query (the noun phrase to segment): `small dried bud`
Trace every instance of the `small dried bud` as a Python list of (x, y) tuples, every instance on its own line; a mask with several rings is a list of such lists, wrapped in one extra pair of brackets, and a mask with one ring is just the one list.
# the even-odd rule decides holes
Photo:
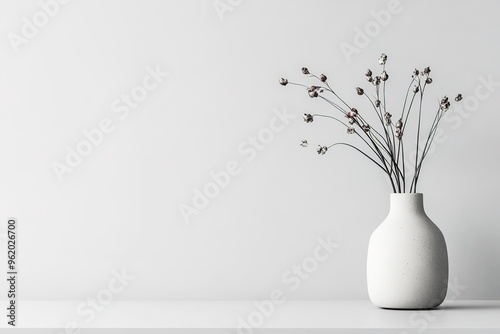
[(389, 126), (391, 123), (392, 114), (391, 114), (387, 112), (384, 114), (385, 124), (387, 126)]
[(312, 87), (308, 88), (308, 93), (311, 98), (318, 97), (318, 88), (321, 88), (317, 86), (310, 86)]
[(376, 76), (374, 79), (374, 85), (379, 85), (381, 81), (381, 77), (380, 76)]
[(307, 69), (309, 68), (303, 67), (302, 68), (302, 72), (305, 76), (306, 75), (310, 74), (309, 70)]
[(449, 109), (450, 105), (450, 104), (449, 100), (447, 96), (444, 96), (441, 100), (440, 105), (440, 109), (443, 111), (447, 111)]
[(414, 77), (418, 76), (420, 72), (419, 71), (418, 69), (414, 69), (412, 77)]
[(429, 75), (431, 71), (430, 67), (426, 67), (423, 71), (423, 72), (425, 75)]
[(395, 137), (399, 140), (401, 140), (401, 139), (403, 135), (403, 133), (401, 129), (397, 129), (395, 133)]
[(320, 79), (322, 82), (326, 82), (327, 80), (327, 76), (323, 74), (320, 75)]
[(351, 111), (350, 111), (346, 113), (346, 117), (350, 119), (354, 118), (358, 116), (358, 112), (356, 108), (351, 108)]
[(380, 107), (381, 101), (377, 99), (376, 101), (375, 99), (375, 107), (378, 107), (376, 108)]
[(415, 85), (413, 89), (413, 91), (415, 94), (419, 92), (419, 86), (417, 85)]
[(402, 119), (399, 119), (395, 126), (398, 130), (402, 128), (403, 124)]
[(462, 94), (458, 94), (455, 98), (455, 101), (458, 102), (462, 100)]
[(385, 65), (387, 60), (387, 55), (384, 53), (382, 53), (382, 54), (379, 59), (379, 61), (378, 59), (380, 65)]
[(365, 74), (365, 76), (370, 77), (372, 76), (372, 71), (369, 69), (368, 69)]
[(304, 122), (309, 123), (313, 122), (313, 116), (310, 114), (304, 113), (303, 120), (304, 118)]
[(369, 82), (373, 82), (373, 78), (370, 76), (368, 77), (367, 78), (368, 83)]
[(284, 78), (281, 78), (279, 81), (280, 85), (285, 86), (288, 84), (288, 80)]
[(308, 145), (308, 141), (306, 140), (301, 140), (300, 146), (303, 147), (307, 147)]
[(361, 126), (362, 130), (366, 132), (370, 131), (370, 126), (367, 124)]
[(386, 71), (383, 71), (381, 75), (381, 79), (382, 81), (386, 81), (389, 77)]
[(428, 77), (425, 82), (427, 83), (425, 84), (431, 84), (433, 82), (432, 78)]
[(362, 95), (364, 94), (364, 90), (362, 88), (358, 87), (356, 87), (356, 90), (358, 95)]
[(319, 145), (317, 149), (317, 153), (321, 155), (323, 155), (327, 152), (328, 148), (329, 147)]
[(347, 129), (347, 133), (350, 134), (354, 134), (355, 133), (355, 129), (352, 127), (348, 127)]

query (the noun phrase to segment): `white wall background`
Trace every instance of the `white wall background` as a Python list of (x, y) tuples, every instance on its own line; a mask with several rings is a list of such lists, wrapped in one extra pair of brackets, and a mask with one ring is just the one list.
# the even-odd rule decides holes
[[(363, 75), (367, 67), (378, 71), (377, 59), (383, 51), (389, 55), (388, 103), (397, 111), (413, 68), (430, 66), (435, 83), (429, 87), (426, 112), (433, 113), (436, 101), (444, 94), (470, 96), (463, 114), (443, 123), (446, 138), (429, 158), (420, 183), (428, 213), (445, 234), (449, 250), (451, 279), (467, 286), (458, 299), (500, 299), (500, 210), (498, 196), (500, 157), (498, 152), (500, 85), (489, 90), (478, 88), (482, 98), (475, 99), (481, 76), (500, 83), (500, 38), (499, 3), (495, 1), (399, 1), (399, 11), (348, 61), (340, 49), (340, 43), (354, 44), (355, 28), (364, 29), (375, 21), (371, 11), (387, 10), (389, 1), (264, 0), (232, 1), (232, 9), (219, 18), (212, 0), (174, 1), (84, 1), (74, 0), (62, 6), (52, 19), (15, 52), (8, 33), (21, 34), (24, 17), (31, 19), (42, 7), (34, 0), (0, 2), (0, 218), (18, 217), (20, 228), (20, 297), (28, 299), (86, 299), (108, 285), (113, 269), (124, 269), (136, 278), (115, 298), (132, 299), (182, 298), (265, 299), (273, 288), (287, 288), (281, 274), (313, 253), (317, 237), (331, 236), (341, 246), (287, 298), (348, 299), (367, 298), (365, 270), (367, 245), (370, 234), (387, 214), (390, 189), (381, 173), (356, 153), (341, 148), (324, 156), (298, 146), (301, 139), (324, 144), (351, 138), (331, 122), (304, 123), (301, 118), (303, 112), (330, 112), (326, 104), (311, 99), (299, 88), (278, 86), (279, 77), (304, 81), (300, 68), (305, 65), (318, 74), (323, 71), (346, 99), (356, 104), (355, 86), (369, 87)], [(232, 159), (238, 162), (242, 172), (186, 225), (178, 209), (182, 203), (191, 205), (195, 188), (202, 188), (211, 180), (210, 172), (223, 170)], [(53, 161), (64, 162), (67, 146), (74, 148), (85, 138), (81, 131), (95, 128), (106, 117), (116, 126), (81, 164), (59, 182), (52, 168)], [(123, 120), (111, 111), (112, 102), (141, 83), (148, 66), (158, 66), (171, 75)], [(268, 125), (274, 116), (273, 108), (297, 115), (250, 163), (237, 148)]]

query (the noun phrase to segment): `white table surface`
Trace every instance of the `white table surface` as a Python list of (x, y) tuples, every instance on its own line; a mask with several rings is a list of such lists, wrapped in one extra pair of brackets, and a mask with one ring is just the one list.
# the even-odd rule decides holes
[[(91, 318), (89, 310), (84, 301), (67, 300), (49, 301), (22, 301), (18, 302), (18, 323), (17, 328), (32, 329), (62, 328), (75, 326), (79, 329), (105, 328), (112, 329), (122, 328), (165, 329), (179, 328), (202, 329), (229, 329), (220, 333), (262, 333), (258, 330), (269, 329), (357, 329), (361, 330), (398, 329), (398, 333), (435, 333), (431, 330), (451, 330), (455, 333), (461, 333), (456, 329), (488, 329), (495, 333), (500, 333), (500, 300), (446, 301), (436, 310), (417, 311), (387, 310), (375, 307), (368, 300), (329, 301), (307, 300), (286, 300), (280, 305), (276, 305), (273, 313), (268, 316), (262, 316), (263, 321), (259, 326), (249, 330), (237, 329), (241, 324), (238, 318), (247, 320), (252, 313), (257, 322), (261, 316), (254, 314), (258, 311), (252, 301), (243, 300), (237, 301), (153, 301), (149, 300), (139, 301), (113, 300)], [(3, 314), (0, 332), (7, 332), (7, 317)], [(74, 329), (50, 333), (78, 333)], [(479, 333), (475, 330), (466, 333)], [(85, 329), (85, 333), (94, 333)]]

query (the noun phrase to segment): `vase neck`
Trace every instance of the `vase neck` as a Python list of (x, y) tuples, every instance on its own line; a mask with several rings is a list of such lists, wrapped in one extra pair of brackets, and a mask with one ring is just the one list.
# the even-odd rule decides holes
[(390, 212), (399, 211), (420, 213), (424, 212), (423, 199), (423, 193), (391, 193), (390, 196)]

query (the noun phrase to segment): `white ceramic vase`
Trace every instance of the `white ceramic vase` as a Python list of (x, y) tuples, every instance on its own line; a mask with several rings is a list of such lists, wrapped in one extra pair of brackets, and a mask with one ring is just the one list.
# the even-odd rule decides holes
[(382, 308), (397, 309), (426, 309), (438, 307), (445, 299), (448, 283), (448, 260), (446, 244), (442, 232), (426, 215), (423, 205), (423, 195), (419, 193), (392, 193), (390, 199), (390, 211), (387, 217), (377, 228), (371, 236), (368, 249), (367, 270), (367, 279), (369, 296), (373, 304)]

